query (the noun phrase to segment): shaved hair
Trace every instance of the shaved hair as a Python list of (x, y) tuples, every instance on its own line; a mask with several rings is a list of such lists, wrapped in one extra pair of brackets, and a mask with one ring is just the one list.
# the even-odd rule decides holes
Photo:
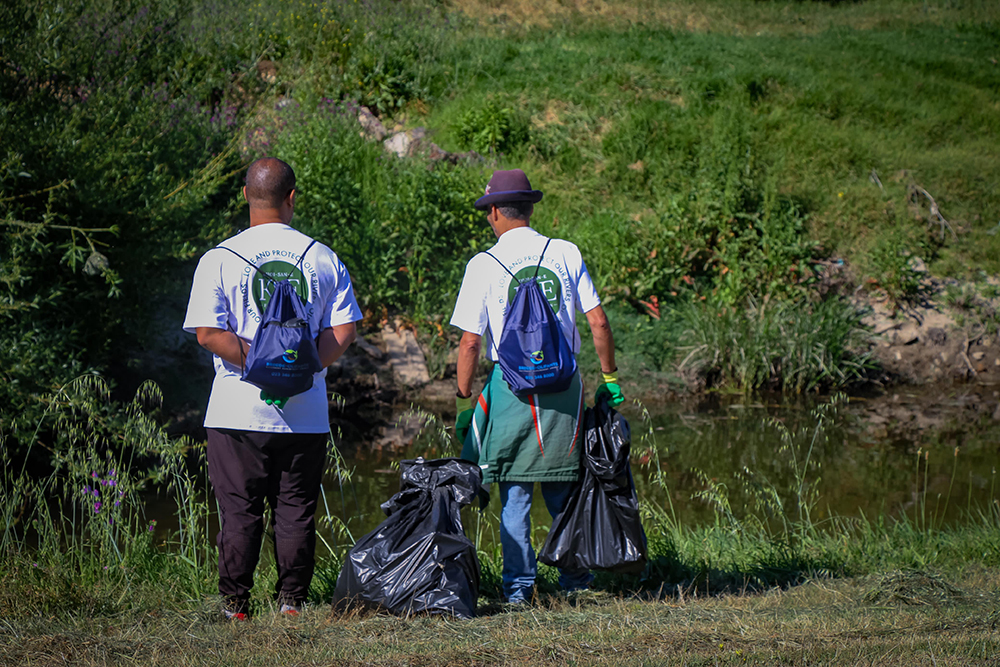
[(251, 164), (246, 175), (246, 197), (251, 208), (278, 208), (295, 187), (295, 176), (291, 167), (286, 163), (276, 158), (267, 157), (258, 160)]
[(500, 214), (509, 219), (528, 222), (533, 212), (533, 203), (529, 202), (505, 202), (496, 205)]

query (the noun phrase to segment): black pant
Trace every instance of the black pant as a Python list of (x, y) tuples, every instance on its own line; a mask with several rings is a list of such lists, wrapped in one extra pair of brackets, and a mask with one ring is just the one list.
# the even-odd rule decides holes
[(219, 506), (221, 529), (217, 538), (219, 554), (219, 593), (233, 606), (245, 606), (253, 584), (253, 573), (259, 559), (263, 534), (263, 517), (265, 498), (272, 510), (277, 570), (276, 598), (280, 603), (298, 604), (306, 599), (313, 574), (316, 533), (314, 518), (325, 461), (327, 434), (297, 434), (208, 429), (208, 458), (209, 474)]

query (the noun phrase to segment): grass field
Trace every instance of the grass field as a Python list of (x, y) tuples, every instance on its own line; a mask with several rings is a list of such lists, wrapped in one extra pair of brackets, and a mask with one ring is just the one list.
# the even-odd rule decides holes
[[(238, 176), (252, 158), (272, 152), (294, 164), (302, 193), (295, 223), (337, 249), (350, 268), (371, 326), (398, 315), (447, 349), (455, 335), (444, 328), (465, 262), (492, 239), (470, 207), (494, 167), (523, 167), (546, 194), (534, 221), (541, 230), (578, 242), (613, 317), (625, 374), (672, 377), (691, 368), (721, 386), (799, 390), (845, 385), (865, 375), (864, 334), (855, 306), (819, 289), (818, 262), (844, 260), (851, 277), (840, 291), (868, 290), (900, 304), (916, 295), (911, 260), (920, 256), (935, 274), (981, 283), (1000, 269), (1000, 5), (986, 0), (874, 0), (862, 2), (455, 1), (451, 3), (324, 2), (76, 3), (18, 0), (0, 7), (0, 167), (0, 367), (0, 469), (0, 663), (21, 665), (398, 664), (790, 664), (887, 665), (999, 664), (1000, 520), (996, 505), (966, 508), (966, 520), (950, 526), (928, 518), (926, 458), (922, 499), (918, 455), (913, 516), (838, 517), (814, 523), (808, 432), (796, 434), (774, 457), (792, 455), (797, 486), (779, 491), (746, 471), (748, 506), (734, 508), (725, 485), (707, 477), (697, 498), (713, 510), (710, 525), (680, 526), (667, 507), (644, 506), (652, 563), (643, 581), (603, 578), (598, 594), (571, 601), (558, 598), (548, 570), (530, 610), (505, 611), (497, 595), (499, 555), (483, 548), (482, 617), (466, 623), (440, 618), (336, 617), (326, 607), (348, 537), (333, 519), (324, 524), (325, 548), (309, 611), (294, 621), (273, 617), (265, 591), (274, 571), (265, 563), (256, 595), (258, 618), (245, 627), (218, 622), (201, 443), (169, 435), (155, 410), (163, 399), (146, 384), (134, 405), (125, 393), (160, 371), (162, 332), (180, 325), (152, 315), (187, 294), (192, 259), (242, 225)], [(433, 166), (420, 159), (398, 160), (357, 132), (356, 104), (368, 105), (391, 127), (428, 127), (432, 140), (451, 151), (477, 150), (485, 161)], [(156, 487), (177, 503), (179, 531), (164, 534), (144, 519), (143, 491)], [(195, 375), (189, 358), (169, 367), (185, 386)]]
[(12, 665), (115, 665), (188, 666), (229, 664), (252, 665), (778, 665), (996, 665), (1000, 660), (997, 606), (1000, 581), (995, 571), (971, 571), (951, 579), (911, 573), (842, 580), (812, 580), (790, 589), (773, 589), (757, 594), (699, 595), (697, 590), (670, 590), (654, 601), (598, 595), (585, 600), (546, 599), (523, 611), (499, 611), (468, 622), (426, 617), (335, 616), (325, 607), (311, 608), (292, 621), (268, 612), (242, 626), (219, 623), (210, 604), (98, 616), (77, 615), (58, 620), (44, 617), (7, 619), (0, 627), (0, 662)]
[[(667, 505), (642, 501), (643, 524), (649, 539), (649, 563), (640, 577), (599, 574), (593, 590), (568, 598), (558, 592), (555, 570), (542, 566), (533, 606), (510, 610), (501, 603), (499, 549), (481, 537), (497, 530), (497, 516), (466, 513), (466, 530), (477, 545), (481, 573), (478, 618), (471, 620), (334, 613), (328, 604), (352, 536), (342, 521), (324, 512), (319, 518), (319, 558), (306, 613), (295, 619), (279, 618), (269, 595), (276, 574), (266, 539), (253, 593), (254, 618), (246, 624), (224, 624), (216, 596), (215, 549), (209, 538), (217, 520), (207, 503), (202, 446), (187, 440), (171, 440), (147, 413), (158, 397), (149, 386), (130, 409), (124, 430), (106, 434), (124, 445), (119, 455), (102, 451), (102, 437), (79, 427), (86, 411), (64, 421), (76, 444), (61, 459), (63, 467), (42, 479), (19, 471), (5, 454), (2, 477), (5, 499), (0, 516), (0, 660), (5, 664), (153, 665), (266, 664), (563, 664), (997, 664), (997, 610), (1000, 603), (1000, 504), (965, 505), (961, 520), (945, 522), (941, 496), (927, 493), (927, 478), (948, 473), (915, 463), (915, 506), (889, 515), (818, 517), (824, 499), (815, 491), (819, 472), (811, 453), (835, 416), (836, 402), (820, 407), (793, 429), (775, 423), (775, 463), (792, 471), (786, 485), (774, 486), (762, 471), (745, 467), (731, 483), (743, 482), (741, 492), (701, 473), (702, 489), (688, 498), (673, 497), (662, 466), (670, 447), (636, 426), (634, 452), (645, 460), (647, 483), (664, 487)], [(145, 517), (147, 496), (139, 492), (149, 480), (159, 480), (176, 510), (176, 530), (162, 530)], [(97, 417), (107, 388), (84, 382), (65, 395)], [(710, 509), (707, 521), (688, 524), (676, 520), (672, 503), (699, 503)], [(439, 421), (430, 421), (424, 445), (450, 438)]]

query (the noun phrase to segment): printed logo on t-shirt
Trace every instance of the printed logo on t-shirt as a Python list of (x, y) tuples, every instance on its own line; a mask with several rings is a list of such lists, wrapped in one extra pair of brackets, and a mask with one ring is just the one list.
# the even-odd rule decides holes
[[(536, 280), (543, 294), (556, 314), (561, 308), (562, 287), (561, 282), (555, 272), (545, 267), (539, 267)], [(522, 269), (515, 274), (517, 281), (522, 282), (530, 279), (535, 274), (536, 266), (531, 266)], [(512, 281), (508, 288), (507, 303), (512, 302), (518, 282)]]
[(270, 275), (277, 282), (288, 279), (294, 287), (297, 294), (306, 302), (308, 295), (308, 282), (301, 271), (293, 264), (282, 261), (271, 261), (259, 266), (260, 271), (255, 273), (252, 279), (252, 293), (254, 301), (261, 314), (265, 311), (275, 285), (263, 274)]

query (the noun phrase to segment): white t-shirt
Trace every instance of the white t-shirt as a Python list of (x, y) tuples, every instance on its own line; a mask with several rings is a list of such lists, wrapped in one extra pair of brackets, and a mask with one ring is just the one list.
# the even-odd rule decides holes
[[(314, 338), (324, 329), (361, 320), (362, 315), (356, 301), (347, 269), (327, 246), (317, 242), (309, 250), (299, 267), (300, 256), (313, 239), (284, 224), (268, 223), (252, 227), (220, 244), (240, 254), (264, 272), (277, 278), (291, 280), (306, 303), (307, 318)], [(204, 422), (205, 427), (263, 432), (324, 433), (329, 430), (328, 409), (324, 369), (315, 375), (312, 389), (289, 399), (282, 410), (260, 400), (260, 388), (241, 380), (241, 369), (214, 356), (215, 377)], [(202, 257), (195, 272), (184, 327), (185, 332), (195, 333), (198, 327), (234, 330), (241, 339), (252, 341), (270, 294), (269, 281), (243, 260), (227, 250), (213, 249)]]
[[(539, 263), (539, 258), (549, 239), (528, 226), (506, 231), (489, 251), (496, 259), (480, 252), (468, 262), (451, 324), (465, 331), (480, 335), (488, 331), (486, 345), (490, 359), (497, 361), (498, 357), (492, 337), (499, 341), (507, 305), (514, 295), (517, 284), (511, 277), (512, 273), (519, 280), (530, 279)], [(576, 311), (587, 312), (600, 305), (599, 297), (577, 246), (565, 240), (552, 239), (544, 253), (536, 279), (554, 311), (566, 337), (575, 354), (579, 354), (581, 341), (575, 320)]]

